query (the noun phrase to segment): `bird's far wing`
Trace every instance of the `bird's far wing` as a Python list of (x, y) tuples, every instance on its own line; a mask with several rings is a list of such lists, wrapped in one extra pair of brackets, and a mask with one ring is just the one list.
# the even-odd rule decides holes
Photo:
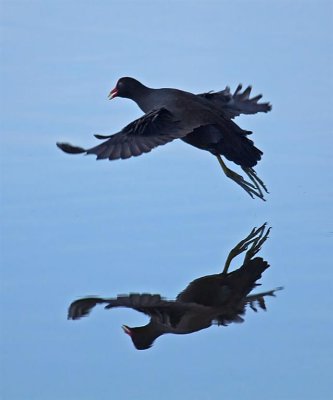
[(92, 297), (83, 298), (75, 301), (70, 305), (68, 312), (68, 319), (76, 320), (88, 315), (93, 307), (94, 307), (98, 304), (105, 304), (105, 309), (120, 307), (130, 308), (143, 313), (151, 317), (153, 316), (159, 319), (161, 323), (175, 325), (177, 324), (184, 312), (193, 307), (202, 308), (202, 306), (190, 303), (184, 303), (173, 301), (164, 300), (160, 295), (144, 293), (143, 294), (133, 293), (128, 295), (120, 295), (115, 298), (107, 299)]
[(163, 145), (177, 138), (182, 136), (179, 122), (174, 118), (173, 114), (164, 108), (151, 111), (128, 125), (119, 132), (110, 136), (96, 135), (94, 136), (99, 139), (108, 139), (102, 143), (89, 149), (73, 146), (67, 143), (57, 143), (57, 146), (66, 153), (75, 154), (83, 153), (96, 155), (98, 159), (107, 159), (111, 160), (120, 159), (125, 159), (134, 156), (138, 156), (144, 153), (150, 152), (154, 148), (158, 146)]
[(204, 98), (222, 110), (224, 116), (228, 118), (233, 118), (242, 114), (255, 114), (259, 112), (269, 112), (272, 108), (268, 102), (264, 103), (258, 103), (262, 96), (261, 94), (254, 97), (250, 98), (252, 87), (248, 86), (242, 93), (242, 85), (240, 84), (232, 95), (228, 86), (223, 91), (216, 92), (210, 92), (199, 94), (197, 95)]

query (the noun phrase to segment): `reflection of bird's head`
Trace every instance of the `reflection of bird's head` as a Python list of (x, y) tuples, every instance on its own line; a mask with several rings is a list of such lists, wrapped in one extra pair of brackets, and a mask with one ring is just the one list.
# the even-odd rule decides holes
[(135, 347), (139, 350), (145, 350), (151, 347), (155, 339), (163, 333), (158, 332), (150, 323), (146, 325), (141, 327), (135, 327), (131, 328), (124, 324), (122, 327), (125, 333), (130, 336)]

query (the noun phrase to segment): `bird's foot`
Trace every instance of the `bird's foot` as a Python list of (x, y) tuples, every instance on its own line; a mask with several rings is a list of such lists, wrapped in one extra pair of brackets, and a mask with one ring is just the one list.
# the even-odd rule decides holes
[(260, 183), (261, 181), (256, 175), (254, 171), (250, 168), (251, 171), (244, 170), (247, 174), (253, 183), (247, 181), (240, 175), (228, 168), (222, 159), (220, 155), (216, 155), (217, 158), (226, 176), (235, 182), (240, 186), (253, 198), (257, 197), (265, 201), (263, 193), (256, 179), (256, 177)]
[[(252, 229), (252, 230), (248, 236), (237, 244), (230, 252), (226, 260), (224, 268), (221, 274), (227, 274), (231, 261), (236, 257), (242, 253), (247, 250), (244, 260), (244, 263), (253, 257), (260, 249), (263, 244), (267, 238), (270, 231), (269, 227), (265, 234), (266, 223), (261, 226), (262, 227)], [(248, 251), (248, 246), (252, 245), (250, 249)]]
[(263, 191), (267, 193), (269, 193), (267, 188), (265, 184), (258, 176), (256, 172), (253, 168), (249, 167), (242, 167), (243, 170), (247, 175), (251, 181), (254, 185), (260, 195), (260, 196), (264, 201), (265, 199), (264, 198)]

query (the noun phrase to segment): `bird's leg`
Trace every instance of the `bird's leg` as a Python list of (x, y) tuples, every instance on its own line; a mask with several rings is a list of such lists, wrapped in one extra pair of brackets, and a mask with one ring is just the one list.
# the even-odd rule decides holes
[[(225, 263), (224, 270), (223, 268), (222, 274), (227, 274), (231, 261), (237, 256), (248, 249), (248, 246), (252, 244), (251, 249), (247, 251), (245, 258), (246, 260), (250, 258), (260, 250), (260, 247), (267, 238), (269, 232), (269, 228), (265, 236), (263, 237), (263, 233), (266, 227), (266, 223), (261, 226), (262, 227), (252, 229), (250, 233), (246, 238), (241, 241), (230, 251)], [(257, 249), (254, 253), (252, 252)], [(264, 240), (262, 240), (262, 236), (263, 238)], [(249, 258), (248, 256), (249, 253)]]
[[(258, 190), (258, 184), (255, 182), (251, 183), (247, 181), (240, 175), (228, 168), (219, 154), (216, 155), (216, 156), (222, 169), (226, 176), (234, 181), (239, 185), (253, 198), (256, 196), (260, 198), (265, 201), (261, 190)], [(253, 181), (252, 177), (251, 180)]]
[(253, 168), (249, 167), (242, 167), (243, 170), (247, 175), (255, 186), (263, 199), (263, 194), (262, 189), (267, 193), (269, 193), (266, 186), (262, 180), (257, 176), (257, 174)]

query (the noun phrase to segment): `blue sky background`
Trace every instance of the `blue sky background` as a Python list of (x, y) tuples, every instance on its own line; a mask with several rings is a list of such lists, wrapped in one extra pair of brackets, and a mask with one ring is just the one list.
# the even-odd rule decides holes
[[(332, 142), (332, 1), (306, 1), (18, 1), (1, 1), (1, 211), (1, 398), (11, 400), (179, 399), (255, 399), (285, 400), (304, 399), (327, 400), (332, 392), (332, 266)], [(67, 156), (57, 149), (54, 142), (62, 140), (85, 146), (95, 144), (93, 133), (114, 133), (141, 114), (135, 103), (125, 99), (107, 100), (107, 95), (121, 76), (134, 76), (150, 87), (176, 87), (196, 93), (231, 86), (253, 84), (255, 94), (260, 93), (274, 105), (270, 114), (238, 118), (241, 128), (253, 130), (255, 142), (266, 154), (256, 170), (271, 190), (266, 203), (251, 199), (237, 185), (225, 178), (215, 158), (178, 140), (139, 158), (113, 162), (96, 162), (93, 157)], [(76, 322), (65, 320), (69, 302), (84, 295), (110, 296), (133, 291), (156, 292), (172, 298), (194, 278), (220, 271), (229, 250), (252, 229), (266, 220), (274, 228), (261, 254), (272, 264), (262, 280), (264, 290), (284, 285), (277, 298), (268, 300), (268, 313), (248, 313), (245, 324), (211, 329), (187, 336), (163, 336), (150, 351), (138, 352), (121, 329), (121, 324), (144, 324), (147, 318), (129, 310), (95, 310), (89, 318)]]

